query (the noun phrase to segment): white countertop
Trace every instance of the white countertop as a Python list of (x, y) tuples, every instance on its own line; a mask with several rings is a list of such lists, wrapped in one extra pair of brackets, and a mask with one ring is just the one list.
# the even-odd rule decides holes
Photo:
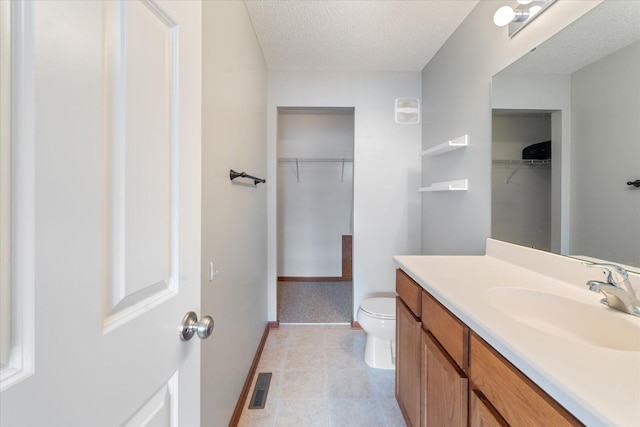
[[(634, 330), (634, 326), (640, 327), (640, 318), (616, 311), (599, 303), (602, 295), (589, 291), (585, 284), (587, 280), (603, 280), (599, 270), (585, 267), (577, 260), (489, 239), (487, 243), (487, 253), (483, 256), (395, 256), (395, 261), (411, 277), (533, 381), (587, 426), (640, 426), (640, 351), (628, 351), (595, 346), (573, 337), (555, 333), (551, 330), (517, 321), (496, 306), (492, 294), (496, 288), (524, 288), (533, 295), (541, 291), (569, 299), (569, 303), (588, 304), (598, 311), (598, 315), (583, 319), (586, 327), (601, 331), (601, 335), (615, 337), (617, 330), (606, 323), (609, 319)], [(640, 276), (630, 273), (632, 283), (638, 287)], [(639, 335), (629, 337), (632, 342), (640, 342)], [(567, 309), (567, 315), (574, 315)]]

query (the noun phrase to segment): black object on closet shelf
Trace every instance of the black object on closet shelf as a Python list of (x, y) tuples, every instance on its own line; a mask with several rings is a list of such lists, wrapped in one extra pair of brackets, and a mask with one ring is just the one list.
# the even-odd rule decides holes
[(551, 141), (543, 141), (545, 142), (536, 143), (528, 146), (523, 149), (522, 155), (522, 159), (527, 160), (544, 160), (551, 159)]

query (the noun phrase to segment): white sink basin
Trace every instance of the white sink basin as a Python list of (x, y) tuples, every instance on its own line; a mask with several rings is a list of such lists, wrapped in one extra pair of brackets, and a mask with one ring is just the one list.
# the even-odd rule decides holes
[(486, 290), (485, 295), (490, 305), (518, 322), (546, 333), (579, 341), (594, 346), (625, 351), (640, 351), (640, 323), (630, 315), (615, 311), (603, 305), (592, 305), (554, 294), (531, 289), (521, 288), (500, 287)]

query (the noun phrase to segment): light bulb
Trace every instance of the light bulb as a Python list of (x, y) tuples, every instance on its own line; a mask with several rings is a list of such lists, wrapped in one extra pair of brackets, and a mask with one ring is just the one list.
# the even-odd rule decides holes
[(532, 6), (529, 10), (529, 16), (532, 16), (539, 12), (541, 9), (541, 7), (539, 6)]
[(510, 23), (514, 19), (516, 15), (514, 10), (509, 6), (503, 6), (496, 11), (493, 18), (495, 25), (500, 26), (504, 26)]

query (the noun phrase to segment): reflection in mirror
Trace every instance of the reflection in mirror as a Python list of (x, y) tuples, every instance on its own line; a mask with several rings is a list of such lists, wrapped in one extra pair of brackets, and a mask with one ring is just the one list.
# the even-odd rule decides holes
[[(607, 260), (628, 266), (638, 271), (640, 267), (640, 189), (626, 183), (640, 178), (640, 40), (640, 2), (606, 0), (549, 40), (495, 76), (492, 83), (493, 129), (492, 205), (492, 237), (510, 242), (571, 256)], [(549, 141), (549, 145), (533, 145)]]
[(547, 251), (551, 251), (551, 156), (543, 148), (546, 142), (551, 140), (551, 114), (547, 112), (538, 112), (518, 110), (494, 110), (492, 124), (493, 139), (492, 154), (492, 238)]

